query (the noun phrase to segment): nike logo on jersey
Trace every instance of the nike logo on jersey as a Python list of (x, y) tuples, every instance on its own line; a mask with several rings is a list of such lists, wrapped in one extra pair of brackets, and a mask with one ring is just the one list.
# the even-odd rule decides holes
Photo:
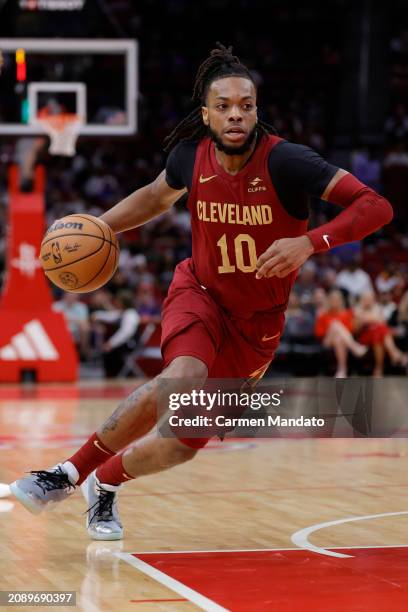
[(102, 448), (98, 441), (96, 440), (94, 440), (94, 444), (98, 449), (99, 450), (107, 454), (111, 455), (112, 454), (108, 451)]
[(279, 333), (278, 333), (273, 336), (269, 336), (265, 335), (263, 336), (262, 341), (268, 341), (273, 339), (279, 336)]
[(326, 243), (328, 247), (329, 248), (330, 248), (330, 244), (328, 239), (329, 237), (329, 235), (325, 234), (324, 236), (323, 234), (323, 239)]
[(203, 177), (202, 173), (199, 178), (199, 182), (201, 183), (205, 183), (217, 177), (217, 175), (213, 175), (208, 177)]

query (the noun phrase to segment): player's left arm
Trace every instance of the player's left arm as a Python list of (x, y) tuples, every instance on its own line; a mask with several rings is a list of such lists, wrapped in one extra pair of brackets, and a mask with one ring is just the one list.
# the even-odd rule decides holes
[[(338, 168), (320, 193), (320, 199), (340, 205), (344, 208), (333, 220), (314, 229), (299, 237), (276, 240), (258, 259), (256, 278), (276, 276), (283, 278), (300, 267), (312, 254), (328, 250), (336, 246), (361, 239), (374, 232), (391, 221), (393, 216), (393, 211), (389, 202), (348, 172)], [(314, 168), (308, 161), (304, 164), (305, 170), (308, 164), (312, 176)], [(322, 164), (322, 172), (326, 162), (315, 155)]]

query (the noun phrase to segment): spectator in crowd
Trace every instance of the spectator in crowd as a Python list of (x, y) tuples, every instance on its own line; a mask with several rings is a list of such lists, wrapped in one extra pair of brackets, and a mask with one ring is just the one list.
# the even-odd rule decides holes
[(404, 294), (398, 306), (398, 315), (399, 335), (401, 344), (405, 351), (408, 347), (408, 289)]
[(381, 291), (378, 295), (378, 304), (380, 312), (386, 324), (391, 327), (396, 327), (398, 323), (398, 309), (397, 305), (393, 299), (391, 291)]
[(141, 253), (132, 253), (132, 247), (125, 246), (125, 247), (121, 249), (119, 264), (119, 270), (127, 279), (130, 287), (137, 287), (142, 281), (147, 280), (154, 282), (155, 276), (148, 272), (146, 255)]
[(377, 303), (375, 293), (371, 291), (362, 294), (358, 302), (354, 307), (355, 327), (357, 334), (358, 341), (362, 344), (372, 347), (374, 355), (375, 363), (373, 374), (376, 377), (383, 377), (385, 353), (389, 355), (392, 365), (406, 367), (408, 364), (408, 356), (403, 353), (396, 345), (389, 326), (386, 323), (379, 304)]
[(371, 148), (361, 148), (354, 151), (351, 156), (351, 172), (362, 182), (376, 191), (380, 191), (381, 187), (381, 178), (382, 168), (380, 159), (376, 157), (374, 150)]
[(360, 258), (354, 258), (345, 269), (342, 270), (337, 276), (336, 283), (336, 287), (340, 289), (344, 292), (351, 302), (355, 301), (361, 294), (372, 291), (372, 283), (369, 275), (360, 266)]
[(405, 282), (400, 270), (395, 262), (389, 262), (385, 264), (383, 269), (377, 276), (375, 280), (375, 286), (376, 290), (380, 293), (385, 293), (392, 292), (398, 287), (404, 287)]
[(320, 287), (317, 287), (323, 289), (325, 294), (334, 288), (336, 284), (337, 274), (336, 270), (330, 266), (327, 266), (320, 269), (320, 276), (319, 283)]
[(285, 327), (284, 334), (286, 339), (297, 341), (312, 337), (314, 330), (314, 318), (311, 312), (301, 307), (300, 299), (298, 295), (295, 291), (292, 291), (289, 296), (288, 307), (285, 316)]
[(91, 314), (96, 311), (104, 310), (107, 311), (115, 309), (112, 302), (113, 296), (110, 290), (105, 286), (93, 292), (89, 296), (89, 300), (88, 304)]
[(160, 314), (161, 310), (159, 301), (157, 296), (155, 293), (155, 285), (151, 282), (144, 282), (139, 285), (137, 293), (137, 300), (139, 313), (144, 322), (158, 322), (160, 319)]
[(391, 292), (383, 292), (378, 294), (378, 301), (382, 316), (383, 316), (386, 323), (390, 328), (393, 337), (399, 349), (405, 352), (408, 348), (408, 321), (405, 323), (399, 319), (399, 308), (397, 304), (394, 300)]
[(109, 282), (108, 287), (110, 292), (115, 296), (121, 292), (129, 290), (129, 279), (127, 275), (120, 269), (118, 269), (112, 278)]
[(129, 351), (128, 342), (135, 338), (140, 321), (140, 317), (134, 306), (134, 297), (132, 293), (128, 291), (120, 291), (114, 299), (114, 308), (110, 310), (96, 310), (92, 315), (92, 320), (97, 323), (101, 323), (105, 325), (107, 338), (102, 346), (103, 356), (103, 360), (105, 375), (110, 378), (118, 375), (124, 364), (125, 357)]
[(398, 309), (398, 318), (399, 322), (408, 324), (408, 290), (406, 290), (399, 304)]
[(65, 292), (59, 301), (54, 302), (53, 309), (57, 312), (62, 312), (66, 320), (78, 353), (81, 359), (86, 359), (89, 351), (90, 326), (89, 317), (89, 313), (87, 305), (80, 300), (80, 296), (75, 293)]
[(367, 348), (355, 340), (352, 335), (353, 325), (353, 311), (345, 308), (344, 298), (340, 290), (333, 290), (328, 294), (327, 307), (320, 310), (317, 315), (315, 325), (315, 334), (325, 347), (334, 349), (337, 365), (335, 377), (342, 378), (347, 377), (347, 360), (348, 352), (351, 351), (354, 356), (361, 357), (367, 352)]
[(316, 318), (322, 311), (327, 310), (327, 296), (326, 292), (323, 287), (319, 287), (314, 290), (313, 294), (313, 298), (312, 300), (314, 313)]
[(303, 307), (312, 309), (313, 294), (318, 285), (316, 275), (317, 277), (317, 266), (315, 262), (309, 259), (302, 267), (300, 271), (294, 287), (294, 290), (299, 297), (300, 303)]
[(386, 119), (385, 126), (385, 132), (389, 139), (394, 142), (398, 140), (401, 141), (405, 139), (408, 135), (408, 114), (405, 105), (401, 103), (397, 103), (394, 108), (392, 114)]
[(394, 211), (394, 221), (398, 221), (405, 226), (408, 220), (408, 209), (407, 205), (408, 197), (408, 153), (405, 140), (400, 140), (393, 145), (386, 155), (383, 162), (384, 194), (392, 204)]

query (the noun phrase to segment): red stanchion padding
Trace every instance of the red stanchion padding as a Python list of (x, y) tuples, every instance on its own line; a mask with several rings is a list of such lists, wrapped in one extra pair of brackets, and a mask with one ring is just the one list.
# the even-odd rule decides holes
[(45, 226), (44, 207), (44, 169), (40, 167), (36, 169), (34, 189), (31, 193), (21, 193), (18, 186), (18, 169), (15, 165), (9, 171), (9, 183), (10, 203), (7, 248), (7, 271), (3, 292), (0, 303), (0, 382), (17, 382), (21, 380), (24, 371), (34, 371), (39, 382), (63, 382), (76, 380), (78, 373), (78, 359), (72, 338), (63, 315), (52, 310), (52, 297), (38, 257)]

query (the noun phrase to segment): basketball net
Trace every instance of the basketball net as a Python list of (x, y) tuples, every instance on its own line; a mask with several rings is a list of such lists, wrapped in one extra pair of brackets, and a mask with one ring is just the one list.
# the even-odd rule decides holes
[(55, 115), (49, 115), (37, 117), (36, 121), (48, 135), (50, 139), (49, 153), (53, 155), (70, 156), (74, 156), (76, 152), (75, 146), (83, 121), (79, 115), (72, 113), (62, 113)]

